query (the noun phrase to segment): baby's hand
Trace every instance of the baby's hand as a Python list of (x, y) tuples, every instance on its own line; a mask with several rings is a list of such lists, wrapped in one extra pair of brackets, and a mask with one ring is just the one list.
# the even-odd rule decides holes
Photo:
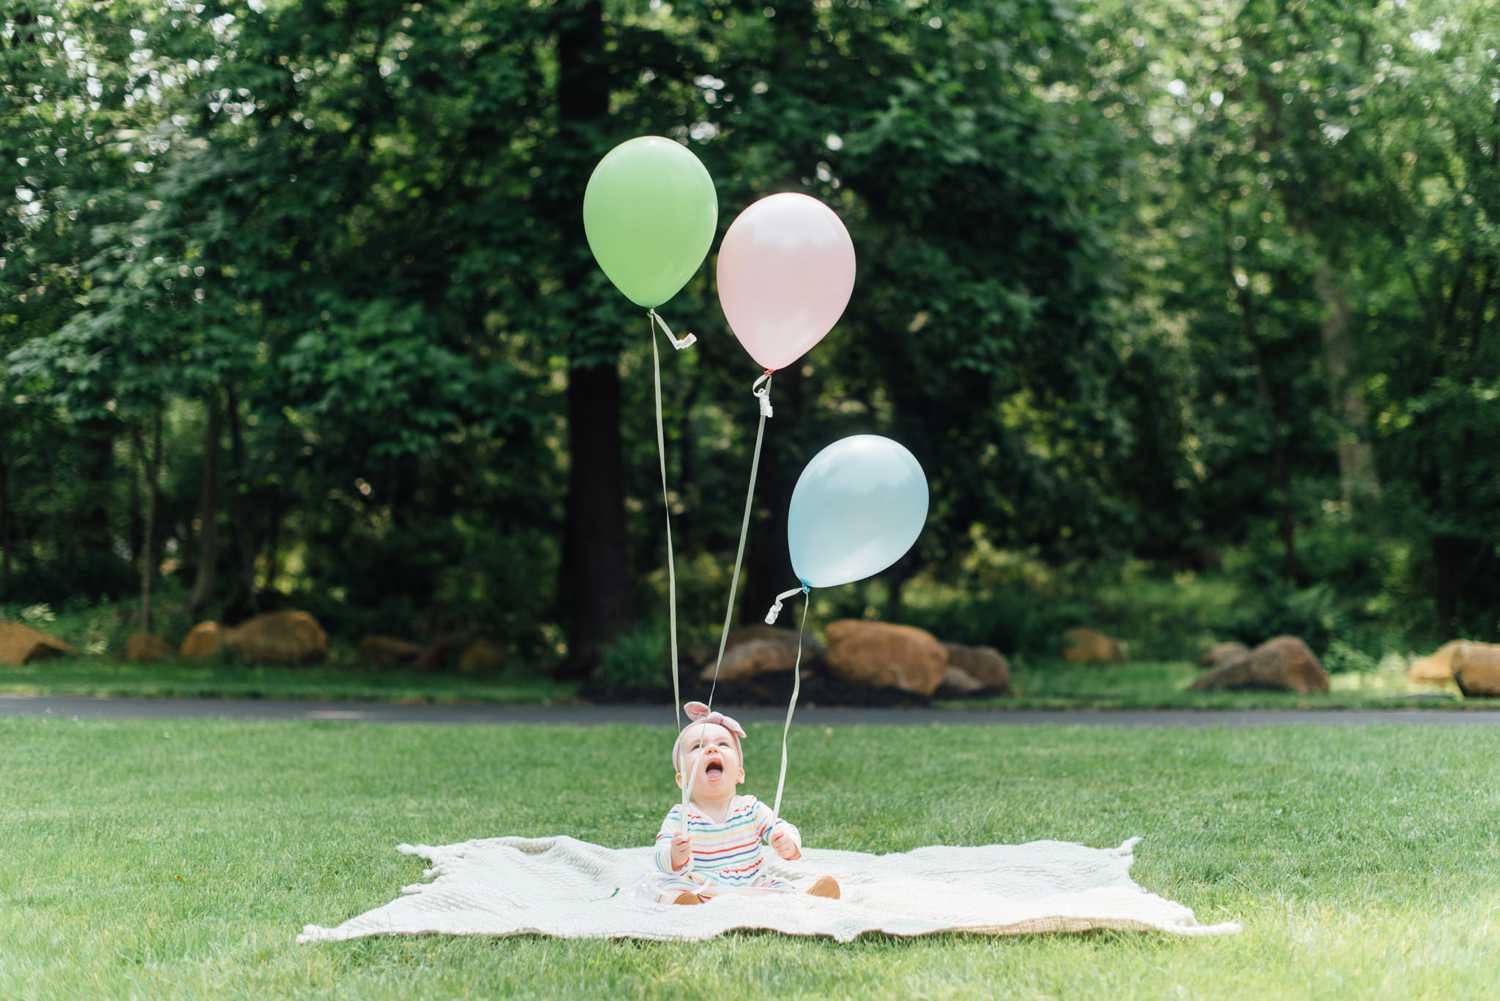
[(672, 836), (671, 847), (671, 863), (674, 871), (683, 869), (689, 862), (691, 855), (691, 839), (689, 835), (680, 832)]
[(800, 848), (787, 831), (783, 830), (771, 837), (771, 845), (783, 860), (795, 860), (801, 857)]

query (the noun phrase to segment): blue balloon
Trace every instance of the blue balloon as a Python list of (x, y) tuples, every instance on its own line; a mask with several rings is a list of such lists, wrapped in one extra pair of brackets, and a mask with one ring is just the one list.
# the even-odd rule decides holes
[(846, 437), (824, 448), (806, 465), (793, 490), (788, 519), (788, 541), (793, 568), (805, 587), (829, 587), (854, 582), (883, 571), (908, 551), (921, 533), (928, 510), (928, 485), (921, 466), (909, 450), (891, 439), (869, 434)]

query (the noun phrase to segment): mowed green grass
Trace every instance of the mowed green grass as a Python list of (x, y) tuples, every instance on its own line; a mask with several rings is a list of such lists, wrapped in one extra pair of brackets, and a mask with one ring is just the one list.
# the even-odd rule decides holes
[[(1022, 938), (864, 939), (849, 945), (747, 933), (700, 944), (421, 937), (296, 946), (303, 923), (333, 924), (388, 900), (422, 875), (422, 861), (394, 853), (398, 841), (443, 843), (488, 836), (566, 833), (611, 846), (648, 843), (672, 798), (668, 727), (558, 728), (175, 722), (99, 723), (17, 717), (0, 720), (0, 998), (778, 998), (1431, 998), (1493, 998), (1500, 979), (1500, 726), (1416, 726), (1157, 729), (963, 726), (794, 730), (785, 811), (813, 845), (876, 851), (1057, 837), (1105, 847), (1142, 834), (1134, 876), (1144, 886), (1193, 907), (1203, 922), (1242, 920), (1244, 933), (1214, 940), (1118, 933)], [(768, 794), (775, 777), (778, 728), (755, 725), (746, 744), (751, 793)]]
[(101, 658), (79, 657), (45, 660), (22, 666), (0, 665), (0, 694), (151, 697), (254, 698), (407, 702), (479, 702), (531, 704), (565, 700), (573, 696), (577, 686), (541, 675), (504, 674), (471, 676), (347, 665), (270, 666), (237, 664), (229, 661), (137, 663)]

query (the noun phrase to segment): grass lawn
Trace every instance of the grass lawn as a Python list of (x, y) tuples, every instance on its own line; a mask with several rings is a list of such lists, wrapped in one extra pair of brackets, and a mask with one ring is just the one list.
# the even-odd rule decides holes
[[(1028, 727), (825, 728), (795, 730), (786, 811), (813, 844), (882, 852), (926, 844), (1063, 839), (1110, 846), (1143, 834), (1134, 876), (1145, 886), (1195, 908), (1201, 921), (1243, 920), (1243, 935), (1199, 940), (1116, 933), (1001, 940), (972, 937), (862, 940), (849, 946), (753, 933), (697, 945), (423, 937), (298, 947), (292, 939), (304, 923), (332, 924), (385, 901), (421, 876), (422, 861), (394, 853), (397, 841), (441, 843), (489, 835), (567, 833), (608, 845), (646, 844), (671, 800), (667, 728), (424, 727), (218, 722), (85, 723), (56, 719), (0, 718), (5, 804), (0, 821), (0, 998), (15, 999), (610, 997), (1159, 999), (1164, 997), (1466, 999), (1492, 998), (1500, 978), (1500, 727), (1288, 727), (1192, 730)], [(776, 727), (751, 727), (749, 792), (767, 793), (775, 770)]]
[(19, 667), (0, 666), (0, 694), (305, 699), (349, 699), (400, 702), (481, 702), (534, 704), (571, 698), (577, 686), (543, 677), (514, 675), (469, 676), (362, 667), (319, 665), (303, 667), (247, 666), (226, 662), (170, 662), (147, 664), (88, 657), (53, 659)]

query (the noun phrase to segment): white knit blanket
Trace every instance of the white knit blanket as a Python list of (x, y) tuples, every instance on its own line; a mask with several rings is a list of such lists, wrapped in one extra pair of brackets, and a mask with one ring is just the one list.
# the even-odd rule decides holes
[(1190, 909), (1141, 889), (1129, 876), (1136, 837), (1111, 850), (1053, 841), (971, 847), (934, 846), (885, 855), (809, 848), (797, 863), (773, 860), (772, 874), (797, 884), (827, 873), (839, 880), (843, 899), (829, 900), (797, 892), (754, 890), (724, 894), (703, 905), (679, 906), (656, 902), (651, 848), (610, 849), (560, 835), (546, 838), (504, 837), (444, 846), (400, 845), (398, 851), (431, 859), (430, 881), (407, 886), (399, 898), (330, 929), (307, 924), (298, 942), (335, 941), (382, 934), (545, 935), (566, 938), (707, 939), (735, 929), (766, 929), (794, 935), (822, 935), (846, 942), (870, 931), (902, 936), (955, 932), (1001, 935), (1110, 929), (1153, 930), (1182, 936), (1237, 933), (1239, 924), (1199, 925)]

